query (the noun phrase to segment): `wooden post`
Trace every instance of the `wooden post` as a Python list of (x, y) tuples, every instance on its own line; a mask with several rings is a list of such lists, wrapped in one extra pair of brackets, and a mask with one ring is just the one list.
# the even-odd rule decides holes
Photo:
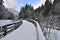
[(3, 27), (4, 31), (3, 29), (4, 32), (3, 35), (6, 36), (7, 34), (7, 26), (5, 26)]

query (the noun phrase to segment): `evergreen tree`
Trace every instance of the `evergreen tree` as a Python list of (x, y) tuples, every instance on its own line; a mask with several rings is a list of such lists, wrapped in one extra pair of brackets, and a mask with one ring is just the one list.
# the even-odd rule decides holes
[(60, 2), (60, 0), (54, 0), (53, 4), (55, 5), (55, 4)]
[(3, 4), (4, 1), (2, 0), (0, 0), (0, 5)]
[(45, 11), (43, 14), (44, 17), (47, 17), (49, 14), (49, 12), (52, 6), (52, 3), (48, 0), (46, 0), (45, 5), (46, 10)]
[(46, 0), (45, 4), (46, 10), (51, 8), (52, 4), (49, 0)]
[(15, 18), (13, 13), (12, 12), (8, 12), (7, 17), (8, 15), (7, 19), (10, 20), (14, 20), (14, 18)]
[(26, 3), (25, 7), (22, 8), (19, 14), (20, 18), (24, 19), (31, 18), (33, 19), (33, 7), (31, 5), (27, 5)]
[(1, 9), (3, 5), (3, 0), (0, 0), (0, 19), (4, 18), (3, 17), (2, 13), (2, 9)]
[(3, 17), (1, 13), (0, 15), (0, 19), (4, 18)]

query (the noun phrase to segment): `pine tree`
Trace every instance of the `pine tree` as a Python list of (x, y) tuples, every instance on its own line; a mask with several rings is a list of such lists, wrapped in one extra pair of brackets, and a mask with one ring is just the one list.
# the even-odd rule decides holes
[(2, 0), (0, 0), (0, 5), (3, 5), (4, 1)]
[(45, 5), (46, 9), (50, 9), (52, 5), (52, 3), (48, 0), (46, 0)]
[(53, 4), (55, 5), (55, 4), (60, 2), (60, 0), (54, 0)]
[(4, 18), (3, 17), (2, 13), (2, 9), (1, 9), (3, 5), (3, 0), (0, 0), (0, 19)]
[(44, 17), (47, 17), (49, 14), (49, 10), (51, 9), (52, 3), (48, 0), (46, 0), (45, 5), (46, 10), (45, 11), (43, 14)]

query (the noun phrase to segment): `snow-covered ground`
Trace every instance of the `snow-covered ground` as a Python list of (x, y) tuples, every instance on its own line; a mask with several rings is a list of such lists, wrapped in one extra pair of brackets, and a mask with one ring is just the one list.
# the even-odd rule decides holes
[[(3, 38), (1, 39), (0, 40), (37, 40), (36, 29), (33, 24), (25, 20), (24, 20), (22, 25), (17, 29)], [(39, 35), (40, 40), (45, 40), (41, 30), (42, 29), (38, 28), (39, 33), (40, 37)], [(38, 26), (39, 26), (39, 25), (38, 24)]]
[[(54, 30), (55, 36), (55, 40), (60, 40), (60, 31), (56, 30)], [(52, 36), (52, 38), (53, 38), (53, 37)]]
[[(24, 20), (22, 25), (17, 29), (3, 38), (1, 39), (0, 40), (37, 40), (36, 29), (32, 23), (25, 20)], [(38, 23), (36, 21), (39, 33), (39, 39), (41, 40), (45, 40), (45, 37), (44, 37), (41, 29)], [(11, 23), (11, 20), (0, 20), (0, 26), (1, 26)], [(60, 31), (55, 30), (55, 31), (56, 36), (55, 34), (56, 38), (55, 36), (56, 40), (60, 40)]]
[(0, 20), (0, 26), (2, 26), (12, 23), (11, 21), (13, 20)]

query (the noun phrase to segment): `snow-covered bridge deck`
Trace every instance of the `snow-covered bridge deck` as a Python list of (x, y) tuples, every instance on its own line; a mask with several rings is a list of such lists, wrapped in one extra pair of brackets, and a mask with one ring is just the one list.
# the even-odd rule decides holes
[[(10, 40), (17, 40), (18, 39), (18, 40), (24, 40), (25, 38), (26, 40), (37, 40), (37, 38), (36, 37), (38, 36), (36, 35), (36, 29), (35, 26), (32, 23), (33, 21), (26, 21), (26, 20), (23, 20), (23, 24), (21, 26), (20, 25), (18, 29), (15, 29), (15, 28), (18, 27), (18, 25), (16, 26), (17, 23), (22, 23), (20, 22), (22, 20), (16, 21), (16, 22), (11, 22), (11, 20), (6, 22), (3, 22), (1, 21), (1, 23), (5, 23), (3, 25), (2, 24), (0, 25), (0, 29), (1, 29), (1, 27), (9, 26), (7, 27), (10, 30), (10, 28), (12, 28), (12, 30), (14, 29), (15, 31), (13, 31), (14, 32), (10, 31), (8, 33), (11, 33), (5, 36), (4, 38), (2, 38), (1, 40), (8, 40), (9, 38)], [(38, 27), (39, 40), (45, 40), (45, 38), (44, 36), (43, 33), (39, 25), (38, 22), (35, 21), (37, 23), (37, 27)], [(55, 33), (56, 33), (56, 39), (59, 40), (59, 38), (60, 36), (58, 36), (60, 32), (60, 31), (57, 31), (55, 30)], [(1, 30), (0, 30), (0, 34), (1, 34)], [(0, 35), (0, 38), (1, 38), (1, 35)], [(21, 29), (21, 28), (23, 28)], [(10, 22), (10, 23), (9, 22)], [(16, 27), (15, 26), (16, 26)], [(6, 31), (5, 31), (6, 32)], [(12, 32), (12, 33), (11, 32)], [(8, 37), (8, 38), (7, 38)], [(44, 38), (44, 39), (43, 39)], [(54, 38), (53, 39), (54, 39)]]
[[(6, 22), (3, 20), (3, 23), (1, 23), (1, 25), (0, 25), (0, 38), (1, 38), (5, 36), (14, 30), (17, 29), (22, 24), (22, 21), (20, 20), (15, 22), (11, 22), (11, 20), (8, 20)], [(2, 21), (1, 22), (2, 22)]]
[[(4, 38), (0, 39), (1, 40), (37, 40), (36, 29), (34, 25), (32, 23), (25, 20), (23, 20), (23, 24), (17, 29), (11, 33), (5, 36)], [(44, 37), (41, 29), (39, 25), (36, 26), (38, 26), (39, 36), (39, 40), (45, 40), (45, 37)]]

